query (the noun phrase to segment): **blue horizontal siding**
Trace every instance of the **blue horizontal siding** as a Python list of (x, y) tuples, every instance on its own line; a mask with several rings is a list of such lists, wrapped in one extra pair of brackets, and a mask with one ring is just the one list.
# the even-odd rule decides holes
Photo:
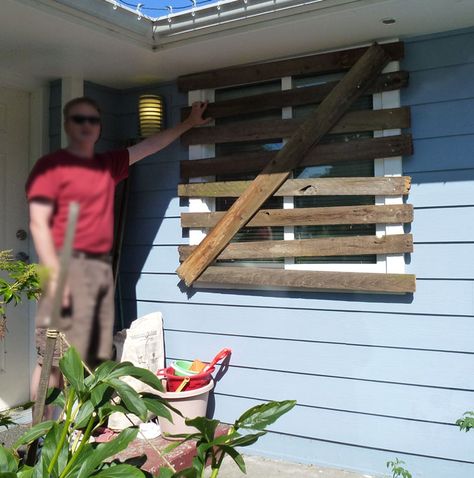
[[(261, 400), (284, 400), (290, 397), (297, 401), (300, 406), (337, 412), (354, 413), (385, 418), (397, 418), (421, 423), (428, 422), (453, 426), (453, 422), (463, 414), (465, 410), (472, 406), (473, 392), (396, 383), (354, 379), (347, 377), (337, 377), (317, 374), (317, 369), (314, 374), (296, 373), (292, 371), (281, 371), (258, 369), (232, 365), (215, 386), (215, 391), (221, 395), (231, 396), (235, 394), (235, 383), (239, 384), (243, 395), (254, 388), (254, 382), (261, 384), (254, 398)], [(426, 402), (436, 406), (425, 407)], [(293, 434), (298, 434), (298, 430), (293, 430)], [(300, 385), (303, 380), (306, 386)]]
[(101, 134), (100, 138), (97, 144), (97, 151), (104, 151), (126, 147), (127, 142), (127, 137), (122, 134), (120, 122), (121, 111), (120, 109), (122, 92), (116, 89), (107, 87), (90, 82), (84, 82), (84, 95), (92, 98), (97, 101), (101, 110), (102, 123)]
[(474, 132), (474, 117), (472, 113), (474, 106), (474, 99), (470, 98), (446, 102), (417, 105), (411, 107), (412, 121), (412, 132), (414, 139), (434, 138), (463, 135), (472, 135)]
[[(470, 206), (450, 207), (440, 208), (436, 207), (430, 208), (415, 209), (414, 217), (414, 221), (411, 226), (411, 231), (416, 242), (472, 242), (474, 235), (474, 207)], [(439, 191), (440, 195), (443, 192)]]
[(143, 165), (138, 165), (134, 168), (132, 178), (133, 189), (141, 191), (150, 191), (170, 188), (170, 186), (176, 188), (176, 186), (179, 182), (179, 162), (167, 160), (167, 156), (165, 154), (166, 150), (155, 155), (154, 161), (155, 162)]
[[(264, 400), (292, 398), (299, 400), (296, 409), (274, 425), (271, 433), (251, 448), (253, 453), (374, 473), (384, 473), (386, 461), (397, 456), (405, 460), (415, 476), (435, 478), (462, 478), (474, 475), (474, 434), (461, 434), (453, 422), (474, 403), (474, 388), (470, 379), (474, 365), (472, 338), (474, 330), (474, 128), (473, 112), (474, 104), (474, 29), (406, 40), (406, 57), (401, 66), (410, 72), (410, 85), (402, 94), (403, 105), (411, 106), (415, 155), (403, 159), (403, 173), (412, 176), (412, 187), (408, 201), (415, 206), (415, 221), (405, 229), (414, 235), (415, 253), (406, 256), (407, 271), (418, 275), (416, 294), (406, 296), (223, 290), (194, 290), (183, 287), (175, 273), (178, 262), (177, 245), (189, 243), (185, 232), (180, 229), (180, 214), (187, 210), (187, 202), (176, 197), (180, 159), (187, 159), (187, 150), (178, 143), (134, 167), (120, 283), (123, 313), (127, 321), (159, 309), (164, 315), (167, 360), (182, 358), (209, 360), (216, 351), (226, 345), (234, 350), (229, 369), (217, 385), (210, 411), (221, 420), (232, 421), (249, 406)], [(159, 89), (166, 98), (169, 125), (177, 122), (186, 98), (170, 83)], [(124, 117), (132, 129), (138, 90), (123, 93)]]
[(168, 189), (162, 189), (158, 191), (132, 191), (129, 198), (130, 204), (130, 208), (135, 212), (134, 217), (139, 218), (179, 217), (181, 213), (188, 211), (187, 201), (176, 197), (176, 187)]
[[(402, 451), (406, 453), (420, 456), (442, 458), (447, 460), (467, 462), (472, 464), (472, 441), (466, 439), (454, 426), (431, 423), (422, 424), (418, 422), (339, 411), (325, 410), (309, 407), (297, 406), (291, 413), (281, 418), (271, 429), (285, 434), (298, 435), (314, 439), (348, 444), (359, 447), (391, 450), (394, 454)], [(217, 394), (215, 401), (216, 405), (215, 412), (225, 420), (231, 423), (244, 409), (262, 402), (255, 399)]]
[[(262, 308), (257, 306), (194, 304), (189, 303), (184, 307), (181, 303), (169, 302), (139, 301), (138, 303), (127, 301), (123, 303), (127, 307), (137, 307), (140, 316), (153, 312), (158, 307), (164, 313), (165, 330), (186, 332), (190, 330), (205, 334), (257, 337), (328, 343), (405, 349), (409, 348), (417, 350), (471, 353), (474, 322), (471, 316), (437, 315), (381, 312), (353, 311), (349, 314), (343, 310), (322, 310), (271, 308), (271, 314), (262, 313)], [(292, 327), (287, 327), (290, 316)], [(445, 349), (449, 343), (449, 350)]]
[[(219, 343), (225, 341), (225, 345), (233, 350), (232, 364), (242, 367), (254, 367), (256, 363), (260, 369), (338, 377), (346, 377), (355, 379), (457, 389), (466, 390), (474, 390), (472, 384), (466, 383), (466, 377), (474, 367), (474, 354), (449, 354), (442, 352), (376, 347), (368, 347), (340, 344), (334, 344), (305, 341), (288, 341), (284, 339), (267, 339), (260, 337), (221, 336), (217, 338), (209, 334), (198, 334), (194, 332), (182, 332), (168, 331), (166, 335), (166, 352), (169, 357), (192, 359), (192, 355), (199, 357), (212, 355), (208, 352), (215, 350)], [(302, 379), (300, 385), (304, 387)]]
[(415, 205), (417, 209), (427, 207), (433, 208), (437, 207), (474, 205), (474, 168), (471, 169), (423, 172), (411, 174), (412, 180), (412, 185), (408, 201)]
[(180, 221), (179, 217), (166, 217), (162, 218), (129, 218), (127, 225), (127, 229), (125, 235), (125, 244), (140, 245), (165, 244), (184, 244), (188, 243), (188, 239), (183, 236), (183, 232), (180, 227)]
[(436, 138), (414, 139), (414, 147), (415, 155), (410, 157), (404, 158), (403, 164), (404, 172), (408, 174), (415, 172), (438, 171), (447, 171), (457, 169), (467, 169), (472, 168), (472, 158), (474, 155), (474, 133), (466, 135), (443, 136)]
[[(435, 70), (440, 68), (451, 67), (465, 64), (474, 63), (474, 31), (470, 29), (465, 31), (456, 33), (441, 35), (437, 37), (421, 38), (415, 38), (406, 40), (406, 44), (405, 57), (403, 63), (403, 67), (411, 72), (430, 69)], [(462, 88), (466, 88), (465, 84)], [(437, 72), (433, 71), (434, 75)]]
[(432, 70), (410, 71), (410, 85), (403, 93), (404, 101), (411, 105), (432, 104), (434, 100), (437, 102), (445, 102), (449, 101), (474, 98), (474, 84), (470, 82), (466, 83), (465, 78), (474, 77), (474, 61), (473, 63), (442, 67)]
[(416, 294), (388, 296), (384, 295), (355, 293), (337, 294), (326, 292), (317, 292), (253, 291), (249, 290), (243, 291), (216, 289), (202, 289), (196, 290), (183, 287), (176, 274), (134, 274), (122, 273), (121, 280), (125, 299), (154, 300), (171, 302), (219, 304), (224, 305), (239, 305), (296, 309), (367, 311), (431, 314), (441, 314), (474, 316), (473, 280), (418, 280)]

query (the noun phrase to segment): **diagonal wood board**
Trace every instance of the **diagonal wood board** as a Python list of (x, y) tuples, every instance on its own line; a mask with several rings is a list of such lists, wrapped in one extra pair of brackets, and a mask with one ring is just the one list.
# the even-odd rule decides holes
[(381, 45), (374, 44), (362, 56), (308, 118), (305, 122), (301, 124), (285, 145), (256, 178), (216, 225), (177, 270), (178, 275), (189, 287), (196, 280), (219, 255), (235, 235), (257, 212), (263, 204), (284, 182), (288, 177), (292, 169), (296, 168), (310, 148), (317, 143), (327, 134), (350, 107), (373, 83), (386, 65), (390, 61), (390, 57)]

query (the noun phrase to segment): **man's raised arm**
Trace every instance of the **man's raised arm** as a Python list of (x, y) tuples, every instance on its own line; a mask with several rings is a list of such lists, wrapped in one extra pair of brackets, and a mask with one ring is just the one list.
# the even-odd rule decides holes
[(174, 127), (155, 134), (128, 148), (129, 152), (129, 163), (130, 165), (144, 158), (161, 150), (174, 141), (191, 128), (209, 123), (213, 118), (203, 118), (203, 114), (207, 106), (207, 102), (194, 102), (190, 114), (185, 120)]

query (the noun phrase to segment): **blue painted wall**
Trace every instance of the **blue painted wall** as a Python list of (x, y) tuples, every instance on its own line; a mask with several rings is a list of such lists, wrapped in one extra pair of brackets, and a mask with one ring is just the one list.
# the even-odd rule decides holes
[[(230, 422), (249, 406), (264, 400), (293, 398), (299, 400), (296, 409), (274, 425), (272, 432), (252, 449), (253, 453), (368, 472), (384, 473), (386, 461), (397, 456), (405, 460), (416, 477), (459, 478), (474, 476), (474, 434), (461, 434), (453, 423), (465, 410), (474, 409), (473, 352), (474, 310), (474, 30), (406, 40), (406, 58), (402, 66), (410, 72), (410, 85), (403, 95), (403, 103), (412, 107), (415, 155), (404, 160), (404, 173), (414, 177), (410, 201), (415, 205), (414, 237), (416, 250), (407, 260), (407, 271), (418, 275), (416, 295), (404, 297), (354, 294), (223, 291), (196, 291), (180, 288), (174, 272), (178, 264), (177, 246), (188, 241), (182, 234), (179, 217), (187, 206), (176, 197), (180, 159), (185, 159), (188, 152), (177, 143), (134, 167), (125, 247), (120, 279), (124, 318), (128, 321), (158, 309), (164, 314), (167, 358), (208, 359), (222, 347), (231, 347), (234, 352), (228, 374), (218, 383), (212, 408), (216, 417)], [(121, 134), (136, 135), (136, 107), (139, 89), (122, 92)], [(166, 96), (168, 125), (175, 124), (186, 100), (173, 83), (151, 89)]]
[(49, 151), (55, 151), (61, 147), (61, 134), (62, 122), (61, 99), (61, 80), (55, 80), (50, 82), (49, 89), (50, 93), (49, 100), (49, 112), (48, 116), (49, 120), (48, 132), (49, 138)]
[(128, 137), (122, 129), (122, 109), (123, 95), (121, 90), (107, 87), (90, 82), (84, 82), (84, 95), (92, 98), (96, 100), (101, 108), (102, 126), (101, 136), (96, 146), (96, 151), (106, 151), (127, 146), (127, 141)]

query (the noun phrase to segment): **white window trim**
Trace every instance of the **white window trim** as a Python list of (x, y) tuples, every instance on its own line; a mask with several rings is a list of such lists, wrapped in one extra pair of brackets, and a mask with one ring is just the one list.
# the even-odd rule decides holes
[[(188, 148), (190, 160), (194, 160), (215, 157), (215, 144), (208, 145), (190, 145)], [(189, 212), (211, 212), (215, 211), (215, 198), (189, 198)], [(214, 89), (207, 89), (205, 90), (193, 90), (188, 93), (188, 105), (191, 106), (194, 101), (205, 101), (214, 102)], [(207, 233), (207, 229), (190, 228), (189, 233), (189, 245), (197, 245), (203, 240)], [(215, 180), (215, 176), (202, 177), (190, 178), (190, 182), (206, 182)]]
[[(287, 258), (284, 262), (284, 268), (290, 270), (359, 272), (378, 273), (405, 273), (405, 261), (404, 254), (387, 254), (385, 255), (377, 255), (377, 263), (369, 264), (331, 263), (295, 264), (293, 258)], [(386, 158), (378, 158), (374, 160), (374, 176), (402, 176), (402, 156)], [(401, 104), (399, 90), (373, 94), (373, 109), (399, 108)], [(189, 212), (215, 212), (215, 198), (189, 198)], [(189, 159), (191, 160), (215, 157), (215, 145), (189, 145)], [(188, 104), (191, 105), (193, 101), (214, 101), (214, 89), (194, 90), (188, 93)], [(404, 234), (403, 224), (395, 224), (391, 225), (377, 224), (376, 229), (376, 236), (399, 234)], [(190, 228), (189, 237), (189, 245), (198, 245), (207, 234), (207, 229)], [(375, 197), (375, 205), (392, 204), (403, 204), (403, 196), (392, 197), (379, 196)], [(391, 136), (402, 134), (400, 129), (378, 131), (374, 132), (374, 137)], [(294, 209), (294, 197), (283, 197), (283, 209)], [(284, 227), (284, 240), (294, 240), (294, 227)], [(385, 73), (399, 71), (399, 62), (394, 62), (389, 63), (383, 71)], [(282, 77), (282, 89), (292, 89), (292, 77)], [(287, 119), (292, 118), (292, 107), (284, 107), (282, 111), (282, 118)], [(191, 178), (191, 182), (213, 181), (216, 177), (208, 176), (209, 177)]]

